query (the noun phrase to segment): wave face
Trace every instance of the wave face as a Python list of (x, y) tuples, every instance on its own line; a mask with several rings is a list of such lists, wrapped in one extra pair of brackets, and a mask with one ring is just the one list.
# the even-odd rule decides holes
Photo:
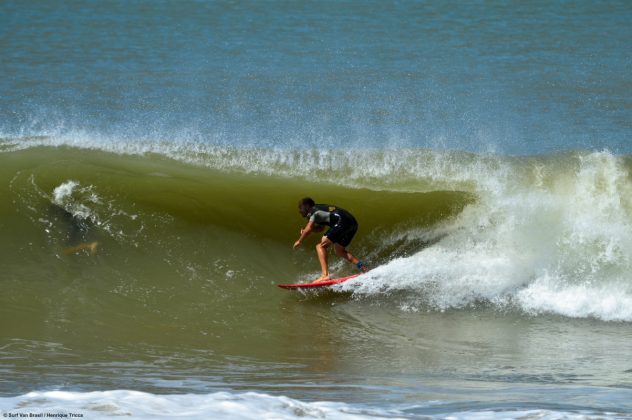
[[(99, 149), (66, 147), (60, 139), (4, 139), (5, 152), (0, 154), (4, 194), (8, 197), (2, 209), (5, 232), (1, 248), (15, 271), (14, 293), (31, 299), (17, 273), (37, 278), (50, 278), (49, 264), (62, 270), (78, 260), (63, 253), (78, 243), (99, 242), (98, 258), (84, 259), (123, 283), (111, 290), (138, 299), (160, 279), (175, 278), (182, 282), (204, 281), (211, 287), (230, 278), (231, 284), (261, 290), (282, 279), (308, 278), (317, 271), (312, 252), (291, 253), (288, 248), (302, 222), (295, 209), (298, 198), (308, 195), (352, 209), (362, 225), (352, 249), (376, 268), (357, 282), (344, 287), (360, 299), (367, 297), (396, 301), (405, 310), (441, 310), (489, 305), (501, 309), (516, 309), (527, 314), (551, 313), (565, 316), (632, 321), (632, 291), (629, 279), (632, 242), (629, 161), (606, 152), (576, 153), (520, 158), (408, 149), (357, 152), (321, 150), (239, 149), (199, 146), (192, 150), (148, 143), (134, 151), (112, 145)], [(31, 265), (33, 260), (48, 261), (39, 272)], [(338, 261), (333, 267), (342, 274), (351, 270)], [(139, 290), (129, 290), (130, 278)], [(58, 287), (60, 277), (51, 282)]]

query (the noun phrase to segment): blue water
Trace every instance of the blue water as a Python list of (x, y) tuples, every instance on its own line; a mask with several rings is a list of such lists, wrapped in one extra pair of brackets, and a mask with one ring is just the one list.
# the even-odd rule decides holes
[(609, 150), (619, 153), (632, 153), (632, 3), (625, 1), (440, 2), (324, 1), (319, 2), (91, 1), (4, 1), (0, 5), (0, 96), (0, 133), (6, 136), (55, 135), (79, 131), (127, 142), (142, 139), (275, 147), (384, 148), (412, 147), (512, 154), (540, 154), (563, 150)]

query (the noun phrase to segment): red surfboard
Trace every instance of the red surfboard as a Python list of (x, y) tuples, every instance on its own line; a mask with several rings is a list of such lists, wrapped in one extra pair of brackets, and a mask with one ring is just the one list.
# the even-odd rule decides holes
[(358, 277), (361, 274), (355, 274), (350, 276), (319, 282), (306, 283), (288, 284), (278, 284), (277, 286), (281, 288), (288, 289), (306, 289), (319, 288), (329, 286), (336, 284), (342, 283), (348, 280)]

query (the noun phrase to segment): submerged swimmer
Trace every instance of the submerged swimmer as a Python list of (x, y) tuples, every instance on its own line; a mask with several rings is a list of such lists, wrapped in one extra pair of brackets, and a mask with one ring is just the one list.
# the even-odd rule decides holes
[(63, 251), (65, 255), (76, 254), (82, 251), (86, 251), (91, 255), (95, 255), (98, 247), (98, 242), (90, 239), (88, 233), (90, 229), (86, 221), (75, 216), (60, 206), (58, 205), (52, 205), (51, 210), (58, 215), (66, 227), (67, 235), (67, 245)]
[(96, 254), (98, 245), (98, 241), (96, 241), (81, 243), (75, 246), (68, 247), (63, 250), (66, 255), (75, 254), (85, 250), (92, 256)]
[(310, 198), (301, 199), (298, 206), (300, 214), (309, 220), (305, 228), (301, 229), (300, 237), (294, 244), (294, 249), (298, 248), (306, 237), (313, 232), (320, 232), (324, 230), (325, 226), (329, 226), (329, 230), (325, 234), (316, 248), (317, 253), (321, 267), (321, 276), (313, 282), (327, 281), (331, 279), (328, 268), (327, 253), (327, 248), (333, 244), (336, 254), (355, 265), (360, 271), (364, 272), (368, 271), (365, 265), (348, 251), (346, 248), (350, 243), (358, 229), (358, 224), (354, 217), (347, 211), (339, 207), (325, 204), (317, 204)]

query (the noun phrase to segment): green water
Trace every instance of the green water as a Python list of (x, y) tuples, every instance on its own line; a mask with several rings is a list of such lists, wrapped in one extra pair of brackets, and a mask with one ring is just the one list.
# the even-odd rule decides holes
[[(220, 355), (274, 353), (277, 349), (259, 341), (294, 319), (273, 302), (290, 298), (273, 286), (277, 283), (298, 280), (319, 272), (313, 246), (319, 238), (311, 238), (299, 252), (291, 249), (304, 222), (297, 211), (297, 200), (303, 196), (326, 197), (328, 201), (353, 210), (361, 225), (352, 250), (375, 265), (396, 253), (407, 254), (427, 245), (419, 241), (383, 240), (412, 226), (428, 226), (451, 217), (473, 199), (470, 195), (456, 192), (402, 193), (346, 188), (310, 180), (220, 172), (179, 163), (160, 157), (125, 157), (104, 153), (63, 148), (59, 149), (34, 149), (0, 155), (3, 202), (2, 208), (2, 258), (4, 267), (1, 328), (6, 339), (40, 340), (98, 349), (110, 346), (144, 343), (169, 348), (208, 346)], [(73, 224), (59, 215), (58, 206), (72, 212), (85, 212), (81, 240), (99, 242), (96, 256), (84, 251), (66, 256), (64, 249), (74, 244), (68, 233)], [(71, 180), (77, 183), (73, 193), (56, 204), (54, 189)], [(306, 323), (299, 322), (295, 328), (311, 330), (321, 325), (316, 317)], [(352, 269), (332, 259), (337, 274), (348, 274)]]

